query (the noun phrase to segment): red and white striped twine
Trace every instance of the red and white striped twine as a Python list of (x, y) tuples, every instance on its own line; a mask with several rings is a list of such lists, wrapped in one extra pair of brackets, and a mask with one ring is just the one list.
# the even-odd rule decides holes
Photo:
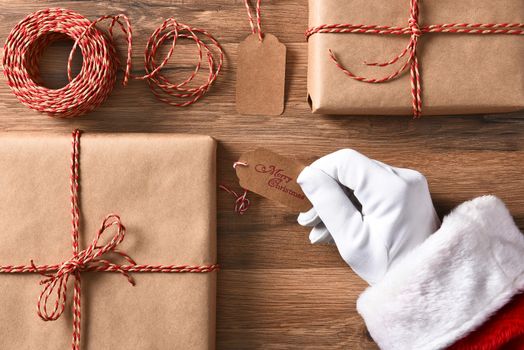
[[(173, 106), (182, 107), (195, 103), (205, 94), (216, 80), (223, 66), (224, 54), (220, 45), (214, 37), (207, 31), (178, 22), (172, 18), (167, 19), (155, 31), (148, 40), (144, 55), (146, 75), (140, 76), (131, 76), (133, 44), (132, 28), (127, 15), (104, 16), (92, 21), (73, 11), (59, 8), (49, 8), (30, 14), (13, 28), (4, 45), (3, 69), (9, 85), (16, 96), (22, 103), (32, 109), (62, 118), (79, 116), (96, 108), (105, 100), (114, 88), (117, 71), (121, 66), (124, 70), (123, 85), (127, 85), (130, 79), (146, 80), (158, 99)], [(39, 60), (43, 52), (51, 43), (67, 36), (75, 42), (70, 54), (67, 68), (69, 83), (60, 89), (49, 89), (42, 85), (39, 69)], [(161, 72), (171, 57), (180, 38), (194, 41), (198, 50), (198, 60), (194, 70), (187, 79), (179, 83), (171, 83)], [(125, 64), (121, 64), (117, 54), (113, 32), (117, 25), (124, 34), (127, 45), (127, 58)], [(83, 57), (82, 69), (75, 78), (72, 74), (72, 61), (75, 51), (79, 48)], [(206, 81), (199, 86), (191, 87), (192, 83), (201, 70), (203, 64), (207, 64)], [(165, 58), (159, 63), (156, 57), (159, 49), (165, 41), (170, 41), (170, 48)], [(96, 25), (103, 21), (110, 21), (107, 33), (102, 32)]]
[(223, 184), (222, 184), (218, 186), (222, 190), (232, 195), (235, 199), (235, 201), (234, 212), (240, 215), (244, 215), (246, 213), (250, 206), (250, 201), (247, 197), (248, 191), (246, 190), (243, 191), (243, 194), (240, 195), (235, 191)]
[(255, 9), (256, 21), (253, 16), (251, 6), (249, 2), (249, 0), (244, 0), (244, 2), (247, 12), (250, 23), (252, 34), (257, 34), (259, 38), (259, 41), (263, 41), (263, 33), (261, 27), (261, 0), (256, 0), (256, 5)]
[(420, 14), (419, 7), (419, 0), (411, 0), (410, 9), (410, 14), (407, 27), (397, 27), (391, 26), (342, 24), (322, 25), (311, 28), (306, 31), (306, 38), (318, 33), (344, 33), (390, 35), (410, 35), (411, 37), (409, 42), (405, 49), (399, 54), (387, 62), (379, 63), (378, 62), (370, 63), (364, 62), (367, 66), (386, 67), (395, 64), (404, 57), (407, 57), (406, 61), (395, 71), (389, 75), (379, 78), (372, 78), (355, 75), (345, 67), (340, 62), (332, 50), (328, 50), (331, 60), (349, 77), (360, 82), (377, 84), (386, 82), (397, 78), (409, 68), (411, 75), (411, 89), (414, 117), (419, 118), (422, 114), (422, 95), (421, 80), (417, 53), (418, 39), (425, 33), (481, 34), (491, 34), (524, 35), (524, 23), (478, 23), (474, 24), (464, 23), (441, 24), (420, 26), (419, 21)]
[[(244, 215), (248, 210), (252, 202), (247, 198), (248, 192), (247, 190), (243, 189), (243, 193), (240, 195), (235, 191), (231, 189), (227, 186), (222, 184), (218, 186), (222, 190), (232, 195), (235, 199), (234, 212), (240, 215)], [(235, 169), (239, 166), (247, 167), (248, 165), (246, 162), (238, 161), (233, 164), (233, 169)]]
[[(134, 260), (125, 253), (117, 249), (118, 245), (124, 241), (126, 230), (118, 215), (110, 214), (104, 219), (91, 244), (85, 250), (79, 250), (79, 235), (80, 213), (78, 198), (79, 184), (79, 158), (80, 130), (73, 131), (70, 186), (71, 191), (72, 239), (73, 256), (67, 261), (54, 265), (36, 265), (32, 259), (30, 265), (8, 265), (0, 266), (0, 273), (38, 273), (46, 277), (39, 283), (44, 286), (37, 303), (37, 312), (40, 318), (45, 321), (53, 321), (58, 319), (64, 311), (67, 299), (67, 285), (70, 278), (74, 278), (73, 301), (73, 325), (72, 350), (79, 350), (81, 345), (81, 272), (117, 272), (123, 275), (133, 286), (135, 282), (129, 273), (206, 273), (220, 269), (218, 264), (205, 265), (137, 265)], [(99, 242), (103, 234), (113, 226), (117, 231), (109, 242), (103, 245)], [(116, 254), (124, 259), (127, 263), (122, 265), (111, 262), (103, 256), (109, 253)]]

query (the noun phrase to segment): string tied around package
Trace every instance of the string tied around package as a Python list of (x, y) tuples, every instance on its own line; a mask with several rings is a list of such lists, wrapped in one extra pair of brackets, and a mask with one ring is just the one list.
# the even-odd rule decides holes
[[(14, 27), (6, 40), (4, 47), (3, 70), (9, 86), (20, 102), (32, 109), (43, 112), (55, 117), (66, 118), (75, 117), (91, 111), (100, 105), (114, 89), (118, 68), (124, 69), (123, 83), (125, 87), (131, 79), (146, 80), (156, 97), (161, 101), (177, 107), (185, 107), (197, 102), (210, 88), (217, 78), (223, 66), (224, 52), (217, 40), (206, 30), (181, 23), (173, 18), (166, 19), (149, 38), (144, 54), (145, 76), (132, 76), (133, 35), (131, 23), (126, 15), (104, 16), (92, 21), (73, 11), (60, 8), (48, 8), (30, 14)], [(50, 44), (66, 37), (75, 42), (69, 55), (67, 68), (68, 84), (60, 89), (50, 89), (44, 86), (39, 72), (39, 62), (44, 51)], [(161, 72), (172, 56), (177, 45), (181, 39), (194, 41), (198, 51), (198, 59), (194, 69), (186, 79), (179, 83), (172, 83)], [(127, 58), (123, 64), (116, 51), (114, 32), (115, 27), (119, 28), (124, 35), (127, 46)], [(82, 66), (77, 76), (73, 77), (72, 64), (74, 54), (79, 49), (82, 55)], [(169, 50), (163, 60), (158, 62), (157, 55), (162, 44), (171, 41)], [(205, 81), (199, 85), (196, 78), (206, 64)], [(99, 29), (98, 25), (105, 20), (110, 22), (106, 33)]]
[[(80, 131), (75, 130), (72, 135), (71, 170), (70, 179), (72, 227), (71, 233), (72, 243), (72, 257), (60, 264), (48, 265), (36, 265), (32, 259), (30, 265), (6, 265), (0, 266), (0, 273), (6, 274), (37, 273), (46, 277), (39, 283), (44, 286), (37, 303), (37, 314), (43, 321), (55, 321), (63, 314), (67, 301), (67, 286), (70, 278), (74, 279), (73, 287), (72, 318), (73, 325), (72, 350), (81, 350), (81, 302), (82, 298), (81, 277), (81, 272), (114, 272), (122, 274), (133, 286), (135, 282), (130, 273), (208, 273), (220, 269), (218, 264), (201, 265), (139, 265), (128, 255), (117, 248), (124, 241), (126, 230), (119, 216), (115, 214), (110, 214), (105, 217), (91, 244), (86, 249), (80, 250), (79, 246), (80, 224), (79, 188), (80, 142)], [(115, 233), (109, 242), (101, 245), (100, 239), (109, 228), (115, 228)], [(124, 259), (127, 263), (121, 264), (111, 262), (107, 257), (110, 253)]]
[[(31, 265), (33, 269), (45, 277), (40, 283), (44, 287), (38, 299), (37, 308), (37, 312), (40, 318), (45, 321), (53, 321), (58, 319), (64, 311), (67, 297), (67, 284), (70, 277), (75, 276), (79, 273), (100, 267), (111, 269), (122, 274), (133, 286), (135, 283), (133, 278), (117, 264), (115, 264), (103, 258), (104, 255), (111, 252), (122, 257), (131, 265), (137, 265), (127, 254), (116, 249), (119, 244), (124, 240), (125, 233), (125, 229), (118, 215), (110, 214), (105, 218), (92, 243), (85, 249), (79, 252), (74, 253), (72, 258), (62, 263), (54, 273), (46, 272), (35, 265), (33, 260), (31, 260)], [(99, 245), (99, 240), (106, 230), (111, 227), (116, 227), (116, 232), (111, 240), (106, 245)], [(48, 310), (49, 298), (56, 293), (56, 301), (52, 310)], [(73, 230), (77, 233), (77, 228)], [(74, 246), (78, 247), (78, 243)]]
[(419, 38), (428, 33), (475, 34), (485, 34), (524, 35), (524, 23), (455, 23), (428, 25), (420, 26), (420, 19), (419, 0), (410, 0), (410, 14), (407, 27), (358, 24), (324, 24), (310, 28), (305, 33), (307, 39), (315, 34), (330, 33), (341, 33), (387, 35), (410, 35), (410, 39), (406, 47), (397, 55), (388, 61), (384, 62), (363, 63), (369, 66), (386, 67), (393, 65), (405, 58), (400, 67), (388, 75), (377, 78), (373, 78), (356, 75), (343, 65), (332, 49), (328, 50), (330, 58), (339, 69), (350, 78), (364, 83), (379, 84), (396, 79), (409, 69), (411, 77), (411, 87), (413, 118), (420, 118), (422, 114), (422, 84), (417, 51)]

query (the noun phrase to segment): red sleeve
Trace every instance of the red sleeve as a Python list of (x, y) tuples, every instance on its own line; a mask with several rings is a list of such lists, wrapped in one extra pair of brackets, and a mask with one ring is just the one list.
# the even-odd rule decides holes
[(486, 322), (472, 333), (452, 345), (448, 350), (524, 350), (524, 293), (517, 296), (494, 315)]

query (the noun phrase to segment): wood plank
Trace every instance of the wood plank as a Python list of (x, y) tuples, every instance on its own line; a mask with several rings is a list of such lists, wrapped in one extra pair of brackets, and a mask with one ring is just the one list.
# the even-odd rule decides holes
[[(221, 274), (219, 284), (226, 283), (237, 298), (229, 300), (227, 295), (221, 296), (224, 290), (219, 288), (219, 308), (221, 312), (220, 318), (223, 322), (235, 324), (235, 328), (224, 328), (219, 324), (219, 342), (223, 348), (239, 348), (238, 338), (244, 339), (241, 348), (248, 349), (293, 349), (297, 348), (312, 349), (372, 349), (377, 348), (370, 339), (362, 322), (354, 312), (355, 302), (359, 291), (365, 289), (365, 284), (356, 277), (348, 274), (345, 267), (338, 268), (314, 268), (302, 270), (283, 268), (246, 271), (242, 270), (228, 270)], [(333, 290), (344, 290), (347, 292), (333, 294)]]

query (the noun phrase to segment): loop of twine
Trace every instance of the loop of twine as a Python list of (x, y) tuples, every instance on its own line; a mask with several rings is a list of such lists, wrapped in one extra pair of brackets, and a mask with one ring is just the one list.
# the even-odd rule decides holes
[[(241, 195), (227, 186), (223, 184), (219, 185), (219, 187), (222, 190), (232, 195), (235, 199), (234, 212), (240, 215), (244, 215), (248, 210), (251, 204), (250, 200), (247, 198), (248, 192), (247, 190), (243, 189), (243, 193)], [(233, 164), (233, 168), (235, 169), (239, 166), (247, 167), (249, 163), (238, 161)]]
[[(59, 8), (49, 8), (30, 14), (13, 28), (5, 43), (3, 63), (4, 73), (13, 92), (22, 103), (30, 108), (56, 117), (65, 118), (78, 116), (97, 108), (108, 96), (115, 86), (117, 70), (123, 67), (124, 75), (122, 84), (126, 86), (130, 79), (146, 80), (157, 98), (162, 101), (178, 107), (188, 106), (198, 101), (208, 90), (215, 81), (223, 66), (224, 54), (222, 47), (212, 35), (204, 30), (180, 23), (172, 18), (166, 19), (163, 23), (149, 38), (144, 55), (146, 75), (140, 76), (132, 76), (133, 37), (131, 23), (126, 15), (104, 16), (92, 21), (73, 11)], [(67, 36), (75, 42), (68, 58), (67, 72), (69, 84), (56, 90), (44, 87), (40, 77), (39, 60), (46, 48), (53, 42)], [(180, 38), (194, 41), (198, 50), (198, 61), (194, 70), (187, 79), (178, 84), (171, 83), (160, 71), (166, 66)], [(123, 65), (115, 47), (114, 28), (119, 28), (124, 35), (127, 46), (127, 57)], [(77, 76), (73, 78), (72, 65), (74, 54), (79, 47), (83, 57), (82, 68)], [(200, 71), (204, 60), (207, 65), (206, 81), (199, 86), (189, 87)], [(170, 48), (165, 58), (159, 64), (156, 57), (160, 46), (167, 41), (171, 41)], [(106, 34), (98, 29), (97, 24), (107, 20), (111, 21)]]
[[(79, 173), (80, 131), (75, 130), (72, 135), (71, 172), (70, 180), (72, 227), (71, 233), (73, 254), (70, 259), (56, 265), (36, 265), (32, 259), (30, 265), (8, 265), (0, 266), (0, 273), (37, 273), (45, 277), (39, 283), (44, 286), (39, 296), (37, 304), (37, 314), (44, 321), (55, 321), (63, 314), (67, 301), (67, 286), (70, 278), (74, 278), (73, 293), (73, 321), (72, 350), (80, 350), (81, 328), (81, 272), (116, 272), (122, 274), (130, 284), (135, 285), (134, 279), (128, 273), (146, 272), (151, 273), (206, 273), (218, 270), (220, 265), (139, 265), (127, 254), (117, 249), (118, 245), (123, 242), (126, 230), (118, 215), (111, 214), (106, 217), (92, 242), (87, 248), (80, 250), (79, 245), (80, 210), (79, 205)], [(112, 227), (116, 227), (116, 231), (112, 238), (105, 244), (101, 244), (100, 240), (104, 233)], [(124, 259), (127, 263), (122, 265), (111, 262), (105, 256), (109, 254), (114, 254)]]
[(364, 62), (367, 66), (388, 67), (407, 57), (398, 69), (387, 75), (380, 78), (372, 78), (355, 75), (342, 64), (330, 48), (329, 56), (339, 69), (352, 79), (366, 83), (377, 84), (388, 82), (399, 77), (409, 68), (411, 77), (411, 86), (412, 104), (414, 119), (422, 116), (422, 92), (418, 58), (417, 54), (418, 40), (425, 33), (479, 34), (524, 35), (524, 23), (457, 23), (420, 26), (419, 0), (410, 0), (410, 14), (407, 27), (383, 26), (378, 25), (326, 24), (310, 28), (305, 32), (306, 38), (319, 33), (344, 33), (390, 35), (411, 35), (407, 46), (399, 54), (388, 61), (382, 63), (376, 62), (372, 63)]
[(250, 23), (251, 31), (252, 29), (252, 34), (258, 34), (259, 40), (261, 43), (263, 40), (263, 35), (264, 37), (261, 27), (261, 0), (256, 0), (256, 5), (255, 9), (256, 17), (256, 21), (252, 14), (251, 6), (249, 2), (249, 0), (244, 0), (244, 2), (247, 12)]
[(240, 195), (235, 191), (223, 184), (222, 183), (219, 187), (219, 188), (228, 193), (232, 195), (235, 199), (234, 212), (240, 215), (244, 215), (248, 210), (251, 204), (249, 199), (247, 197), (248, 191), (246, 190), (243, 191), (243, 194)]
[(246, 162), (238, 161), (233, 164), (233, 169), (235, 169), (239, 166), (242, 166), (247, 167), (248, 165), (248, 163)]

